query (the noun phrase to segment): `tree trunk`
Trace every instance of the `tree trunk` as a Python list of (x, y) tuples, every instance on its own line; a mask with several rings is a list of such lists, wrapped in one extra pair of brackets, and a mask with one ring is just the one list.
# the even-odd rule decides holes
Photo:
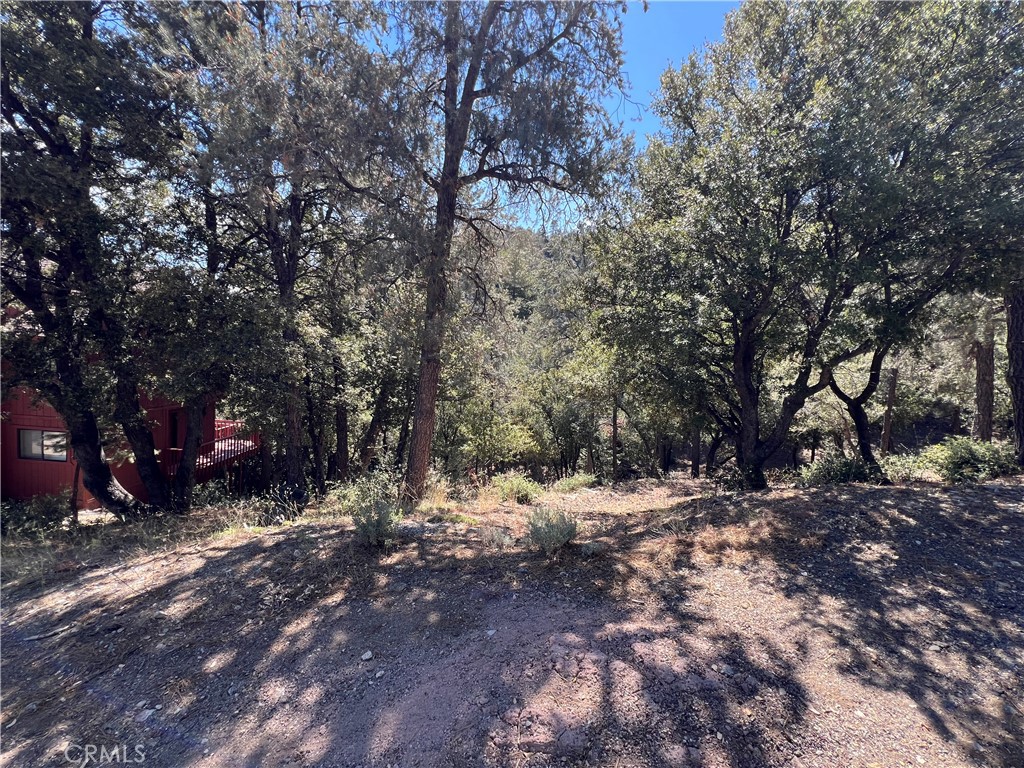
[(983, 442), (992, 442), (995, 368), (994, 350), (995, 346), (995, 322), (991, 308), (987, 307), (986, 316), (982, 328), (981, 339), (976, 340), (971, 347), (971, 355), (974, 359), (976, 372), (975, 401), (975, 412), (972, 427), (972, 437)]
[(611, 426), (612, 430), (611, 439), (611, 480), (612, 484), (616, 484), (619, 474), (618, 463), (618, 395), (613, 396), (612, 411), (612, 419)]
[(69, 502), (71, 517), (71, 525), (73, 529), (77, 528), (79, 524), (79, 512), (78, 508), (79, 488), (81, 473), (81, 466), (76, 461), (71, 490), (71, 496)]
[(870, 364), (868, 381), (860, 393), (855, 396), (847, 395), (840, 387), (833, 376), (828, 385), (832, 391), (845, 406), (853, 422), (857, 437), (856, 446), (853, 445), (848, 426), (844, 418), (843, 425), (849, 442), (856, 450), (873, 475), (881, 476), (882, 472), (872, 449), (870, 423), (865, 407), (878, 388), (883, 363), (890, 349), (890, 344), (884, 344), (873, 352)]
[(334, 374), (335, 396), (339, 399), (335, 406), (335, 451), (333, 459), (333, 470), (330, 475), (333, 480), (345, 482), (349, 475), (349, 417), (347, 404), (344, 398), (344, 374), (337, 359), (334, 366)]
[(426, 306), (420, 353), (420, 361), (408, 462), (403, 492), (408, 500), (419, 500), (424, 493), (432, 443), (436, 427), (436, 402), (440, 384), (442, 348), (448, 309), (447, 271), (455, 227), (461, 168), (467, 142), (473, 106), (478, 96), (476, 88), (491, 28), (500, 7), (497, 3), (488, 4), (483, 12), (463, 77), (462, 70), (464, 52), (461, 9), (459, 3), (447, 3), (445, 7), (445, 28), (443, 46), (445, 65), (443, 104), (445, 124), (443, 159), (440, 173), (435, 185), (436, 205), (433, 232), (424, 270), (426, 281)]
[(412, 402), (407, 402), (404, 409), (404, 412), (395, 451), (395, 465), (396, 469), (400, 469), (404, 461), (406, 451), (408, 446), (411, 427), (412, 415)]
[(176, 470), (173, 487), (174, 504), (177, 511), (184, 512), (190, 508), (192, 494), (196, 481), (196, 467), (202, 442), (203, 419), (207, 408), (206, 397), (198, 397), (185, 404), (186, 424), (185, 435), (180, 462)]
[(1007, 329), (1008, 381), (1013, 409), (1013, 434), (1016, 457), (1019, 465), (1024, 468), (1024, 281), (1017, 281), (1005, 296), (1005, 302)]
[(349, 440), (348, 409), (346, 404), (340, 402), (335, 409), (335, 419), (336, 447), (334, 461), (334, 471), (331, 476), (333, 480), (345, 482), (349, 476)]
[[(311, 375), (307, 373), (304, 379), (304, 386), (306, 417), (305, 421), (311, 448), (313, 469), (316, 492), (321, 496), (326, 494), (327, 471), (325, 461), (325, 429), (321, 420), (313, 418), (317, 410), (313, 396)], [(321, 426), (318, 430), (317, 421)]]
[(885, 458), (892, 450), (892, 432), (894, 408), (896, 400), (898, 381), (898, 367), (891, 367), (887, 391), (880, 449), (881, 458)]
[(700, 477), (701, 440), (701, 431), (700, 427), (694, 427), (692, 435), (690, 455), (691, 471), (691, 476), (696, 479)]
[(384, 378), (381, 383), (375, 400), (370, 422), (360, 443), (359, 456), (359, 471), (364, 474), (368, 469), (377, 455), (377, 442), (383, 432), (388, 412), (388, 405), (390, 397), (391, 382), (389, 378)]
[(65, 354), (58, 354), (56, 361), (56, 370), (61, 390), (54, 389), (46, 392), (50, 404), (60, 413), (68, 430), (68, 441), (81, 474), (83, 485), (97, 500), (102, 506), (123, 521), (137, 517), (138, 502), (114, 477), (103, 455), (102, 440), (96, 416), (83, 402), (84, 398), (77, 394), (85, 391), (80, 368), (81, 362)]
[(133, 376), (126, 376), (123, 371), (117, 371), (115, 416), (120, 424), (131, 447), (135, 460), (135, 467), (149, 497), (148, 504), (155, 509), (168, 509), (171, 504), (170, 489), (157, 460), (152, 427), (139, 404), (138, 384)]
[(705, 462), (705, 475), (711, 475), (716, 466), (717, 453), (723, 440), (723, 435), (720, 433), (716, 433), (712, 437), (709, 443), (708, 450)]

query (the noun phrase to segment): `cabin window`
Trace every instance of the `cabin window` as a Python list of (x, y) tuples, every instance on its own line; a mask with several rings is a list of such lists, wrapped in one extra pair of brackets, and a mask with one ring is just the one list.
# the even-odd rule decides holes
[(52, 461), (67, 461), (67, 434), (63, 432), (21, 429), (18, 433), (19, 439), (19, 458)]

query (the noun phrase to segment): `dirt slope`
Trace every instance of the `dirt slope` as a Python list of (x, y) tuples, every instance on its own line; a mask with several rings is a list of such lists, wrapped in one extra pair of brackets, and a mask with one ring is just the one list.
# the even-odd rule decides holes
[(968, 489), (849, 487), (699, 498), (703, 486), (682, 480), (549, 497), (546, 503), (571, 509), (585, 520), (583, 540), (598, 541), (604, 551), (586, 558), (578, 548), (551, 564), (519, 544), (506, 552), (487, 548), (485, 525), (502, 526), (521, 537), (526, 508), (479, 510), (483, 525), (406, 523), (400, 548), (379, 560), (359, 548), (346, 526), (305, 523), (127, 559), (101, 558), (61, 576), (60, 583), (7, 589), (2, 632), (3, 765), (65, 765), (68, 744), (142, 745), (146, 766), (821, 766), (1024, 766), (1024, 485), (1013, 480)]

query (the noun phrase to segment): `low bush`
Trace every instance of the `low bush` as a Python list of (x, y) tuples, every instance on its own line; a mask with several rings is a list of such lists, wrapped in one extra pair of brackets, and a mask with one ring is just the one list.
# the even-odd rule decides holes
[(70, 506), (70, 490), (59, 494), (37, 496), (26, 502), (3, 502), (0, 506), (0, 533), (5, 536), (15, 535), (28, 536), (49, 533), (60, 529), (71, 519), (72, 513)]
[(905, 483), (923, 479), (924, 468), (918, 456), (911, 454), (888, 455), (879, 462), (885, 476), (893, 483)]
[(741, 470), (734, 463), (729, 463), (716, 468), (712, 473), (710, 477), (715, 485), (725, 491), (738, 491), (746, 489), (745, 479)]
[(317, 515), (323, 517), (353, 516), (359, 511), (374, 501), (385, 500), (399, 502), (400, 477), (394, 472), (382, 470), (364, 473), (351, 482), (329, 484), (327, 494), (319, 501)]
[(858, 458), (850, 458), (840, 455), (834, 455), (825, 457), (800, 469), (800, 484), (807, 487), (833, 485), (854, 482), (864, 482), (871, 479), (871, 473), (867, 465)]
[(922, 466), (935, 471), (946, 483), (961, 483), (982, 481), (1005, 475), (1013, 474), (1019, 470), (1015, 462), (1012, 447), (1005, 443), (987, 443), (977, 442), (966, 437), (949, 437), (942, 442), (926, 449), (920, 454), (919, 461)]
[(227, 479), (213, 479), (197, 485), (192, 489), (191, 503), (193, 507), (197, 508), (226, 505), (235, 500), (235, 495), (231, 491)]
[(522, 474), (515, 472), (507, 472), (494, 476), (491, 482), (493, 486), (498, 489), (501, 501), (513, 501), (518, 504), (527, 504), (539, 497), (543, 490), (540, 485)]
[(595, 475), (587, 473), (578, 473), (573, 475), (563, 478), (555, 482), (552, 487), (557, 492), (567, 493), (576, 491), (596, 485), (598, 479)]
[(550, 557), (571, 542), (577, 534), (578, 524), (575, 518), (562, 511), (543, 508), (537, 508), (530, 515), (528, 519), (529, 536), (531, 541)]
[(493, 526), (487, 526), (480, 531), (481, 540), (485, 548), (501, 551), (505, 551), (511, 549), (514, 545), (515, 541), (513, 537), (506, 529)]
[(358, 536), (373, 548), (388, 548), (398, 537), (398, 527), (403, 515), (400, 506), (394, 501), (383, 499), (368, 500), (360, 505), (352, 512), (352, 517)]

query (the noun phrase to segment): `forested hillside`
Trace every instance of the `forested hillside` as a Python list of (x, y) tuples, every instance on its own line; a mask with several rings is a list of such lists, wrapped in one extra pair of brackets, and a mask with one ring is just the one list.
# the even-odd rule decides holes
[(379, 467), (401, 471), (405, 498), (422, 498), (431, 470), (457, 483), (516, 468), (543, 482), (584, 471), (606, 481), (700, 465), (747, 488), (765, 487), (766, 470), (844, 455), (881, 478), (880, 460), (957, 434), (1013, 442), (1022, 461), (1022, 67), (1021, 8), (1015, 4), (747, 5), (729, 16), (723, 38), (664, 74), (657, 108), (665, 129), (638, 155), (603, 104), (623, 89), (619, 7), (593, 4), (501, 5), (11, 3), (4, 6), (3, 193), (6, 384), (29, 384), (60, 411), (89, 491), (121, 517), (143, 513), (111, 476), (101, 455), (124, 440), (146, 486), (151, 510), (189, 508), (197, 451), (192, 449), (170, 481), (161, 474), (138, 392), (158, 391), (187, 404), (190, 447), (211, 399), (262, 435), (263, 454), (246, 490), (303, 499)]

